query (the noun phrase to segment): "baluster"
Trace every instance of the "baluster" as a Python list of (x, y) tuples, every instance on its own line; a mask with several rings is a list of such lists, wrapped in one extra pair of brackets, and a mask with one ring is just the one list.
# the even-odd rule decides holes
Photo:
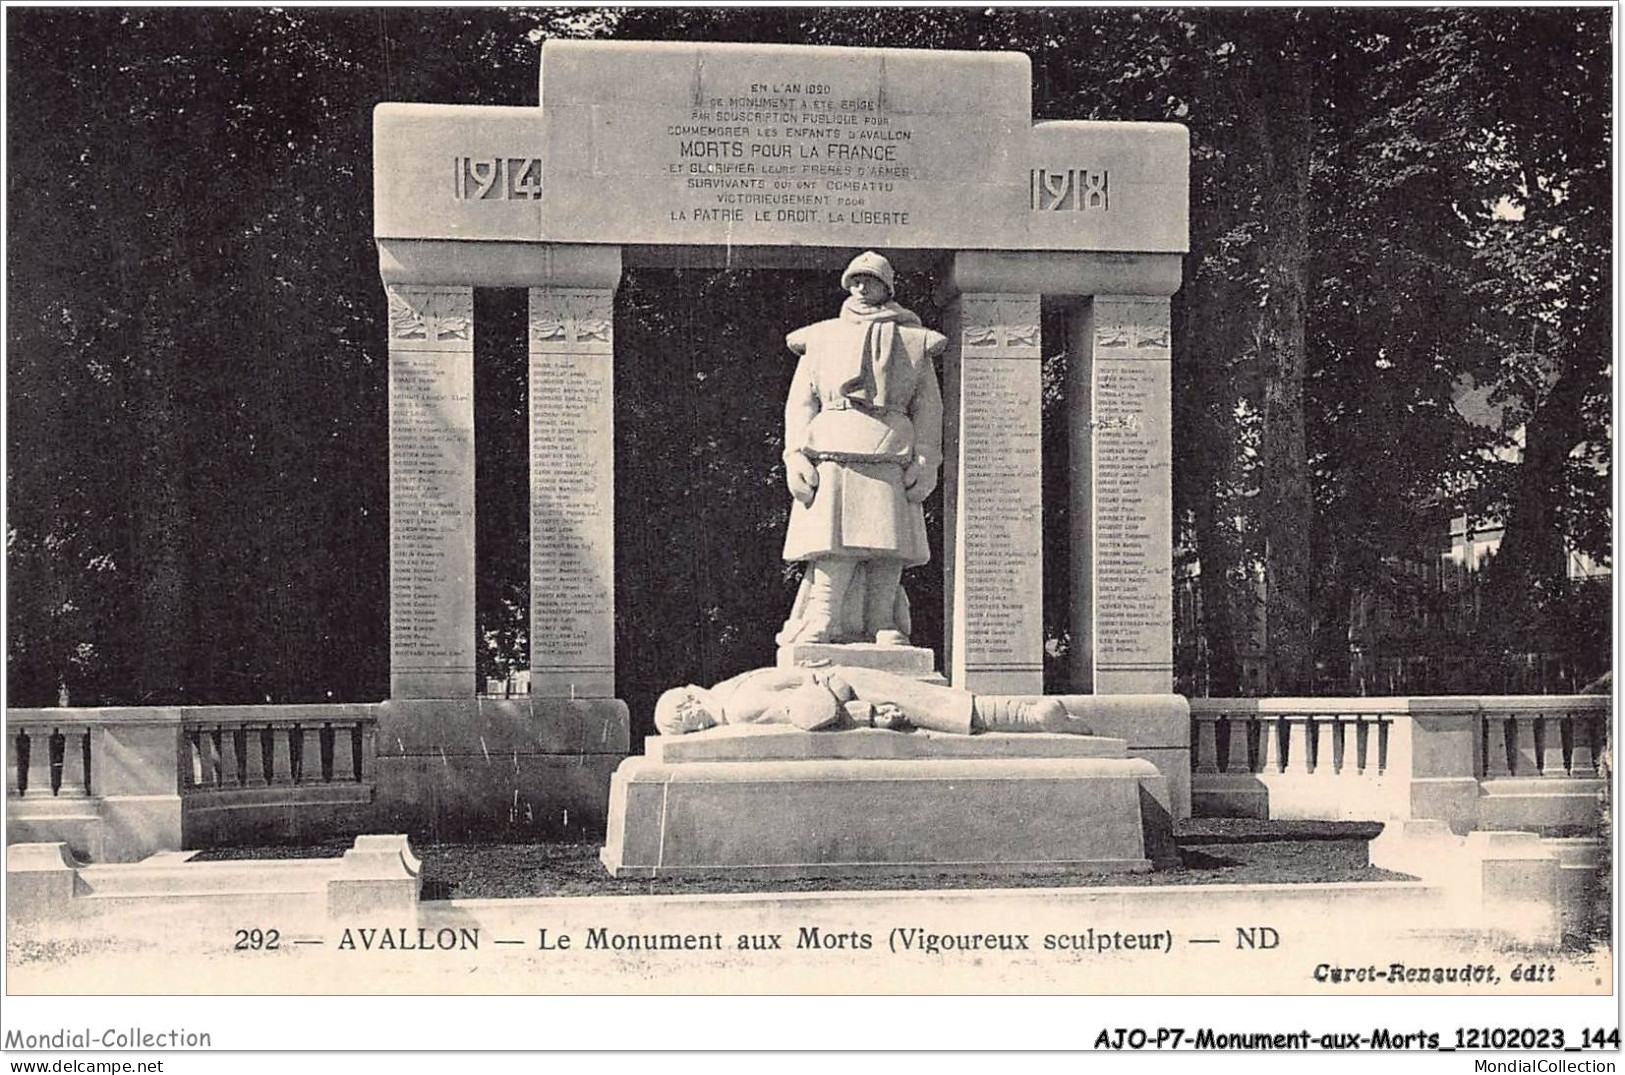
[(58, 728), (54, 728), (49, 738), (50, 754), (50, 789), (53, 797), (60, 797), (63, 790), (66, 772), (67, 748), (67, 736)]
[(222, 728), (216, 727), (205, 732), (209, 746), (205, 762), (212, 765), (213, 775), (210, 785), (216, 789), (224, 788), (226, 768)]
[(1508, 777), (1514, 772), (1512, 759), (1515, 748), (1515, 734), (1508, 738), (1509, 720), (1497, 713), (1483, 718), (1485, 740), (1484, 745), (1485, 777), (1491, 779)]
[(375, 724), (369, 723), (357, 723), (355, 731), (359, 745), (359, 767), (360, 779), (363, 783), (370, 784), (374, 782), (374, 763), (376, 747), (375, 740)]
[(367, 745), (365, 733), (361, 722), (356, 722), (350, 726), (350, 734), (352, 746), (352, 775), (355, 782), (359, 783), (366, 779), (370, 779), (371, 771), (371, 766), (365, 751)]
[(1233, 735), (1236, 725), (1227, 714), (1221, 714), (1214, 724), (1214, 739), (1216, 762), (1219, 772), (1228, 773), (1232, 771), (1231, 746)]
[(272, 740), (271, 761), (272, 766), (268, 778), (268, 783), (275, 785), (288, 786), (293, 784), (292, 751), (291, 737), (297, 734), (297, 729), (290, 725), (269, 725), (267, 731)]
[(333, 730), (332, 783), (350, 783), (355, 781), (355, 768), (353, 740), (351, 734), (351, 724), (336, 724), (330, 726)]
[(257, 788), (266, 786), (270, 783), (271, 757), (270, 726), (244, 726), (243, 730), (245, 746), (246, 764), (246, 782), (248, 786)]
[(1582, 711), (1566, 714), (1563, 723), (1566, 752), (1569, 756), (1567, 771), (1574, 777), (1593, 778), (1599, 775), (1596, 766), (1599, 745), (1593, 737), (1595, 733), (1594, 720), (1588, 713)]
[(289, 768), (288, 777), (289, 782), (295, 785), (303, 783), (305, 774), (305, 760), (307, 756), (305, 746), (305, 728), (301, 723), (287, 727)]
[(59, 795), (69, 797), (83, 797), (89, 793), (90, 781), (90, 758), (89, 729), (82, 727), (70, 727), (63, 734), (63, 748), (60, 774)]
[(1236, 774), (1245, 774), (1250, 772), (1250, 758), (1248, 740), (1252, 721), (1233, 717), (1229, 722), (1229, 735), (1225, 745), (1224, 772)]
[(1341, 716), (1334, 718), (1330, 725), (1332, 764), (1334, 773), (1340, 775), (1344, 773), (1346, 756), (1345, 733), (1348, 722)]
[(1540, 735), (1539, 727), (1542, 719), (1537, 715), (1524, 713), (1516, 715), (1514, 719), (1516, 752), (1513, 759), (1515, 775), (1525, 777), (1541, 776)]
[(1300, 772), (1308, 771), (1308, 733), (1312, 721), (1307, 717), (1295, 715), (1288, 725), (1288, 743), (1282, 757), (1282, 773), (1295, 764)]
[(235, 787), (247, 786), (249, 781), (249, 738), (246, 726), (237, 726), (228, 730), (228, 737), (231, 744), (232, 754), (230, 775)]
[(28, 742), (24, 729), (20, 726), (13, 726), (6, 729), (6, 773), (8, 797), (22, 797), (27, 781), (27, 756)]
[(1217, 750), (1217, 720), (1205, 719), (1195, 719), (1196, 731), (1195, 747), (1196, 755), (1194, 772), (1214, 774), (1220, 771)]
[(1359, 774), (1364, 775), (1370, 765), (1371, 749), (1371, 734), (1373, 722), (1362, 716), (1356, 718), (1355, 731), (1356, 759), (1356, 767)]
[(1314, 773), (1327, 762), (1330, 751), (1322, 751), (1330, 729), (1327, 721), (1310, 716), (1305, 722), (1304, 733), (1305, 751), (1303, 756), (1306, 772)]
[(199, 788), (203, 783), (203, 769), (201, 755), (200, 731), (194, 727), (182, 727), (182, 742), (183, 754), (180, 777), (182, 789)]
[(320, 730), (320, 774), (322, 782), (329, 783), (333, 781), (335, 772), (334, 763), (334, 756), (335, 748), (334, 744), (335, 734), (332, 724), (323, 724)]
[(1260, 754), (1258, 772), (1285, 772), (1289, 732), (1287, 728), (1288, 718), (1284, 715), (1271, 715), (1260, 718)]
[(1388, 765), (1389, 736), (1392, 724), (1391, 720), (1378, 718), (1377, 723), (1378, 753), (1378, 775), (1385, 773)]
[(333, 784), (353, 784), (356, 779), (356, 747), (349, 731), (351, 724), (333, 724)]
[(51, 757), (51, 739), (55, 732), (54, 726), (33, 726), (28, 729), (29, 739), (27, 785), (23, 795), (33, 798), (50, 798), (53, 792)]
[(301, 784), (319, 784), (323, 782), (323, 765), (322, 724), (311, 724), (303, 726), (302, 733), (303, 741), (300, 780)]

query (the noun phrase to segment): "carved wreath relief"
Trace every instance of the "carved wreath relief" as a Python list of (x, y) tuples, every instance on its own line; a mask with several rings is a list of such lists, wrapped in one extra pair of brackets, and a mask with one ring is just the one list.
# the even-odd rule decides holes
[(1037, 351), (1040, 343), (1040, 330), (1037, 299), (1024, 296), (980, 296), (962, 298), (961, 303), (962, 337), (966, 351), (980, 351), (998, 348)]
[(612, 342), (613, 310), (611, 292), (599, 289), (552, 289), (538, 288), (531, 290), (529, 335), (532, 345), (551, 345), (564, 349), (608, 350)]
[(426, 344), (441, 342), (472, 342), (473, 325), (471, 288), (388, 287), (387, 292), (389, 307), (389, 337), (392, 342), (416, 342)]
[[(1097, 323), (1095, 331), (1095, 344), (1097, 349), (1130, 352), (1162, 352), (1164, 355), (1148, 355), (1144, 357), (1165, 357), (1170, 347), (1171, 334), (1169, 306), (1164, 302), (1102, 304), (1097, 305)], [(1115, 357), (1130, 357), (1127, 353)]]

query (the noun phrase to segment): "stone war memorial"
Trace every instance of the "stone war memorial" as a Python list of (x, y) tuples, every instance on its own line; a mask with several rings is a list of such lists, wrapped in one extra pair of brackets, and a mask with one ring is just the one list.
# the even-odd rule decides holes
[[(414, 841), (592, 840), (594, 882), (1150, 872), (1178, 863), (1175, 832), (1194, 818), (1383, 822), (1369, 865), (1396, 872), (1375, 883), (1052, 888), (994, 893), (862, 893), (888, 908), (930, 898), (934, 910), (1069, 929), (1092, 917), (1200, 936), (1259, 921), (1285, 939), (1265, 977), (1302, 992), (1306, 944), (1438, 943), (1451, 959), (1488, 939), (1547, 947), (1594, 926), (1611, 897), (1598, 820), (1606, 781), (1606, 697), (1190, 699), (1173, 692), (1172, 317), (1189, 238), (1190, 135), (1179, 124), (1033, 120), (1031, 63), (1022, 53), (552, 39), (543, 44), (537, 107), (382, 103), (373, 111), (373, 221), (387, 358), (389, 518), (389, 697), (338, 704), (8, 710), (8, 888), (16, 921), (82, 923), (171, 900), (203, 908), (292, 907), (314, 924), (360, 920), (534, 936), (531, 901), (427, 899)], [(616, 382), (623, 274), (641, 269), (805, 271), (829, 289), (816, 321), (790, 314), (768, 326), (783, 392), (760, 416), (761, 445), (783, 432), (782, 559), (802, 575), (761, 668), (727, 668), (715, 683), (670, 682), (651, 713), (632, 713), (617, 687), (641, 654), (616, 651)], [(475, 391), (476, 291), (528, 292), (529, 694), (482, 695), (476, 682)], [(549, 899), (549, 927), (710, 930), (778, 914), (784, 893), (730, 893), (705, 903)], [(1044, 532), (1043, 356), (1063, 352), (1066, 531)], [(784, 965), (782, 988), (813, 990), (838, 973), (876, 973), (863, 988), (940, 991), (940, 963)], [(189, 861), (196, 849), (355, 839), (343, 857), (298, 865)], [(1181, 972), (1106, 962), (1079, 981), (1099, 991), (1191, 991)], [(661, 970), (668, 988), (760, 990), (724, 955)], [(942, 648), (915, 644), (916, 579), (942, 572)], [(595, 991), (608, 972), (513, 949), (557, 991)], [(1045, 682), (1044, 610), (1062, 601), (1070, 632), (1063, 683)], [(828, 892), (801, 906), (854, 933), (875, 927), (865, 904)], [(448, 953), (384, 987), (472, 988)], [(1031, 962), (998, 987), (1053, 988), (1055, 965)], [(1067, 550), (1065, 592), (1045, 593), (1045, 548)], [(1210, 966), (1201, 988), (1235, 992), (1249, 979)], [(926, 546), (925, 511), (942, 519), (941, 556)], [(914, 273), (937, 282), (930, 295), (897, 286)], [(630, 579), (619, 600), (658, 600)], [(635, 755), (633, 727), (655, 728)], [(1330, 900), (1344, 929), (1323, 928)]]
[[(401, 803), (502, 811), (513, 789), (489, 784), (479, 746), (516, 754), (520, 798), (601, 815), (607, 787), (611, 871), (882, 869), (915, 863), (1149, 866), (1140, 832), (1140, 790), (1163, 812), (1188, 813), (1187, 708), (1172, 692), (1169, 310), (1187, 240), (1187, 132), (1173, 124), (1032, 123), (1029, 63), (1024, 55), (729, 45), (549, 43), (543, 48), (540, 109), (384, 104), (375, 115), (376, 238), (391, 311), (392, 697), (380, 718), (379, 786), (412, 785)], [(872, 588), (868, 629), (844, 636), (810, 620), (781, 633), (780, 667), (859, 666), (987, 697), (1042, 696), (1040, 439), (1040, 306), (1063, 306), (1073, 355), (1073, 631), (1083, 640), (1074, 679), (1094, 690), (1070, 701), (1094, 736), (939, 740), (933, 733), (716, 730), (689, 743), (658, 743), (617, 770), (613, 748), (561, 767), (556, 759), (581, 743), (626, 744), (628, 714), (614, 696), (614, 296), (624, 266), (828, 268), (831, 282), (862, 252), (889, 278), (892, 263), (941, 265), (945, 285), (910, 327), (873, 330), (927, 372), (932, 411), (904, 423), (931, 433), (920, 500), (939, 477), (944, 500), (947, 636), (940, 661), (905, 642), (892, 613), (899, 569), (923, 562), (924, 527), (894, 559), (785, 554), (809, 561), (800, 606), (836, 573), (841, 591)], [(532, 696), (516, 703), (474, 699), (472, 604), (472, 291), (480, 286), (529, 288)], [(818, 527), (855, 532), (892, 509), (863, 501), (865, 479), (828, 460), (807, 475), (828, 485), (791, 509), (791, 545)], [(841, 408), (794, 422), (851, 449), (840, 422), (878, 421), (842, 397)], [(1023, 842), (1042, 799), (1069, 836), (1043, 849)], [(864, 347), (812, 325), (790, 342), (808, 355)], [(1008, 818), (981, 828), (982, 847), (953, 845), (968, 814)], [(919, 845), (888, 848), (886, 834), (907, 814)], [(1076, 802), (1055, 803), (1056, 788), (1078, 788)], [(839, 499), (843, 519), (814, 519)]]

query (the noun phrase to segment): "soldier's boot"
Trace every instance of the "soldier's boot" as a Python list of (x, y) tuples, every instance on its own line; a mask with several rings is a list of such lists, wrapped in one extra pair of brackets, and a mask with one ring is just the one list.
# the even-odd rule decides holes
[(839, 633), (837, 619), (853, 578), (857, 563), (851, 560), (828, 558), (809, 565), (810, 582), (805, 609), (800, 624), (791, 641), (807, 643), (823, 643), (837, 640)]
[(978, 731), (999, 732), (1041, 732), (1086, 735), (1091, 734), (1085, 723), (1069, 715), (1058, 698), (1043, 696), (997, 696), (977, 695), (974, 700), (973, 728)]

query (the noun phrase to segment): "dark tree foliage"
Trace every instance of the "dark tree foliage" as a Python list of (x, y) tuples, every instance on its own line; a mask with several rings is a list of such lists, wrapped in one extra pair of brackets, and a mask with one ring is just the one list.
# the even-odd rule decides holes
[[(1596, 645), (1608, 609), (1569, 589), (1561, 567), (1566, 546), (1606, 559), (1611, 524), (1609, 27), (1606, 9), (1286, 10), (664, 8), (622, 9), (20, 9), (8, 13), (8, 689), (12, 704), (81, 703), (376, 699), (387, 689), (387, 463), (384, 304), (371, 242), (371, 108), (380, 101), (536, 104), (538, 43), (549, 35), (1020, 50), (1033, 57), (1034, 117), (1178, 121), (1192, 129), (1192, 250), (1175, 307), (1175, 505), (1185, 549), (1202, 564), (1203, 638), (1181, 638), (1180, 653), (1204, 652), (1211, 693), (1233, 694), (1252, 603), (1264, 602), (1280, 690), (1343, 689), (1351, 597), (1428, 539), (1443, 514), (1505, 518), (1508, 536), (1495, 566), (1504, 621), (1471, 644), (1507, 651)], [(778, 557), (785, 511), (778, 413), (792, 369), (782, 333), (833, 312), (840, 296), (828, 274), (629, 270), (617, 299), (617, 689), (642, 718), (656, 690), (766, 662), (797, 577)], [(486, 675), (524, 666), (528, 626), (524, 294), (480, 293), (476, 325), (480, 667)], [(1065, 534), (1064, 337), (1055, 310), (1045, 313), (1046, 529)], [(1065, 549), (1048, 543), (1046, 628), (1052, 657), (1065, 652)], [(911, 575), (920, 641), (941, 640), (940, 575), (934, 566)], [(1498, 429), (1467, 423), (1452, 399), (1475, 384), (1506, 410)], [(927, 276), (903, 280), (902, 298), (935, 324)]]

